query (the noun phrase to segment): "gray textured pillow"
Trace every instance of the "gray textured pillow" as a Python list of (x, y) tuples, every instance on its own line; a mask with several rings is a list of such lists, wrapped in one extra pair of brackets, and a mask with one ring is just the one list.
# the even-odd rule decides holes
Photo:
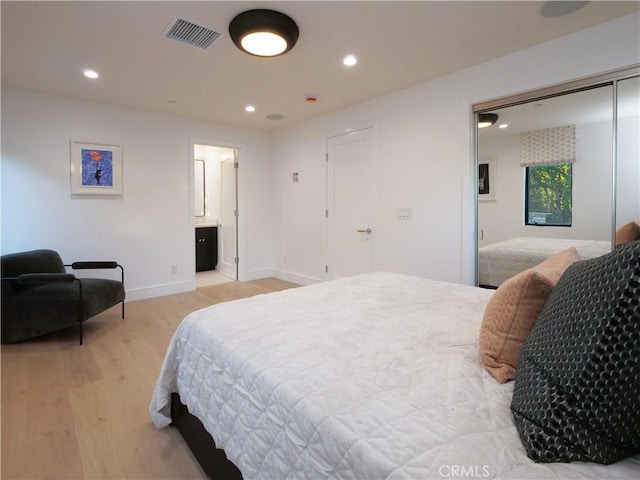
[(605, 256), (576, 263), (567, 269), (552, 292), (523, 347), (518, 367), (511, 406), (514, 421), (529, 458), (541, 462), (589, 461), (608, 464), (640, 452), (640, 240), (619, 247)]

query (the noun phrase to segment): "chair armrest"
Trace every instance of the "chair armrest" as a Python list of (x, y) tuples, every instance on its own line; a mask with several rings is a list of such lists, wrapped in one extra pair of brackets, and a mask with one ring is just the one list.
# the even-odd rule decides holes
[(65, 267), (69, 267), (73, 269), (111, 269), (120, 268), (121, 272), (121, 281), (124, 285), (124, 270), (123, 266), (114, 261), (81, 261), (79, 262), (74, 262), (68, 265), (64, 265)]
[(75, 262), (70, 265), (64, 265), (75, 269), (113, 269), (119, 267), (118, 263), (114, 261), (83, 261), (81, 262)]
[(66, 273), (30, 273), (19, 275), (16, 279), (19, 284), (31, 284), (54, 283), (69, 283), (75, 281), (76, 279), (75, 275)]

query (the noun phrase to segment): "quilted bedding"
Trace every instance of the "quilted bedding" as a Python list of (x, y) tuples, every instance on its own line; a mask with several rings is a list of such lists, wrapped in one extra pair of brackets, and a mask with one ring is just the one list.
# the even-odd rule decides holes
[(555, 254), (572, 246), (576, 248), (579, 255), (582, 260), (598, 257), (611, 251), (612, 246), (610, 241), (583, 240), (569, 239), (519, 237), (488, 245), (479, 249), (479, 285), (485, 285), (498, 286), (506, 280), (521, 272), (538, 264)]
[(484, 307), (493, 291), (388, 273), (372, 273), (216, 305), (190, 314), (179, 326), (170, 344), (150, 404), (151, 418), (158, 428), (170, 424), (170, 393), (178, 392), (191, 413), (197, 416), (246, 479), (311, 479), (340, 478), (363, 479), (492, 478), (612, 478), (639, 479), (640, 461), (637, 456), (609, 466), (583, 463), (563, 464), (536, 464), (527, 458), (508, 410), (514, 384), (498, 384), (479, 364), (477, 338)]

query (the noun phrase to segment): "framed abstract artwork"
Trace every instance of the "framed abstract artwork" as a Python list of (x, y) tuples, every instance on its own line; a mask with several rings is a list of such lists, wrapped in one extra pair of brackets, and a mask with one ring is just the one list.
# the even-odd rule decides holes
[(71, 194), (78, 195), (121, 195), (123, 191), (122, 150), (120, 146), (75, 141), (71, 141)]
[(478, 200), (483, 201), (492, 200), (496, 200), (496, 158), (490, 158), (492, 159), (480, 160), (478, 166)]

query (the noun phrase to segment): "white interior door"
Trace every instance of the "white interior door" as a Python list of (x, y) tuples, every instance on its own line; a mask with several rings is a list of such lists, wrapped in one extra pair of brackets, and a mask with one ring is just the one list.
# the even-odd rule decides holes
[(328, 253), (327, 278), (343, 277), (372, 271), (374, 267), (374, 258), (377, 221), (378, 171), (373, 127), (329, 138), (327, 142), (327, 225)]
[(237, 219), (237, 150), (234, 150), (233, 158), (222, 160), (221, 165), (221, 224), (219, 227), (219, 248), (220, 256), (218, 264), (218, 271), (227, 277), (237, 280), (238, 276), (237, 247), (238, 232)]

